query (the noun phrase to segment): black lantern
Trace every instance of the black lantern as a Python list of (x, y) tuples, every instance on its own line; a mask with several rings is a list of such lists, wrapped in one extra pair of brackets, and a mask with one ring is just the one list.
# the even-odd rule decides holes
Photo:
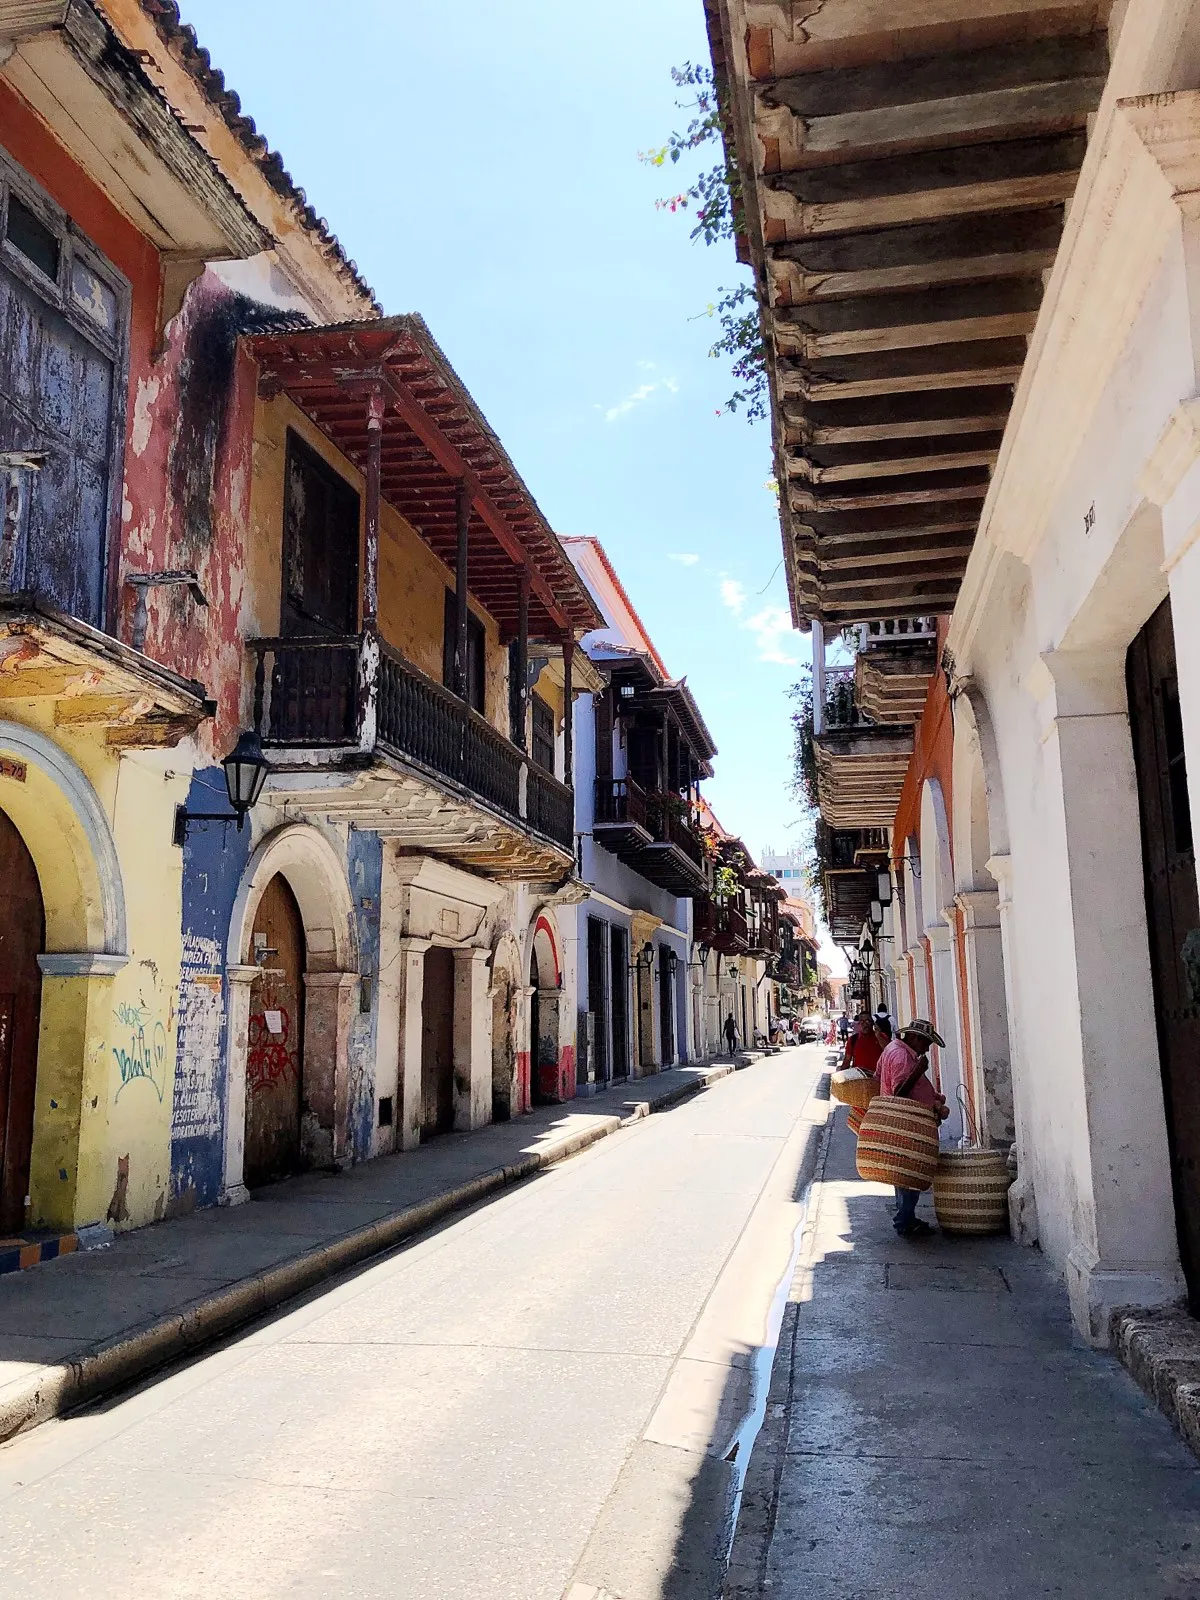
[(242, 731), (233, 749), (222, 761), (230, 804), (237, 818), (238, 830), (242, 830), (247, 813), (260, 797), (268, 770), (259, 735), (253, 731)]
[(882, 907), (886, 907), (891, 904), (893, 896), (893, 888), (891, 872), (889, 867), (885, 866), (879, 869), (877, 875), (877, 897)]
[(176, 846), (182, 847), (185, 841), (187, 824), (194, 821), (236, 822), (239, 831), (243, 830), (247, 814), (260, 797), (269, 770), (258, 733), (248, 730), (242, 732), (233, 749), (222, 761), (231, 813), (208, 813), (192, 812), (182, 805), (176, 806), (173, 839)]

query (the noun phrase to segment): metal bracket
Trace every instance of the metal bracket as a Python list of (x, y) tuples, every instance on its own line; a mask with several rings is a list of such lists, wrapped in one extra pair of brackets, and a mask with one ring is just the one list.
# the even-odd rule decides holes
[(186, 586), (193, 600), (197, 605), (207, 608), (208, 602), (195, 571), (188, 569), (172, 569), (143, 574), (129, 574), (124, 581), (138, 593), (133, 617), (131, 640), (132, 648), (139, 653), (143, 651), (148, 629), (148, 616), (147, 595), (149, 588)]

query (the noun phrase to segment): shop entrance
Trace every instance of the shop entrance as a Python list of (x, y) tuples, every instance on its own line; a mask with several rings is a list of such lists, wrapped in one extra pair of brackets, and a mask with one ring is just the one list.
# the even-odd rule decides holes
[(422, 1010), (422, 1140), (453, 1131), (455, 1108), (453, 1054), (454, 953), (452, 949), (432, 945), (424, 955)]
[(1189, 935), (1200, 926), (1194, 851), (1170, 601), (1164, 602), (1131, 644), (1126, 662), (1129, 704), (1140, 809), (1150, 952), (1180, 1253), (1192, 1311), (1200, 1313), (1200, 1074), (1200, 997), (1189, 984), (1184, 947)]
[(37, 956), (44, 948), (44, 909), (37, 872), (28, 849), (10, 818), (0, 811), (0, 1232), (19, 1230), (25, 1222), (25, 1196), (28, 1191), (33, 1131), (41, 982)]
[(253, 961), (263, 970), (253, 989), (248, 1031), (246, 1069), (246, 1130), (244, 1160), (244, 1183), (252, 1188), (293, 1173), (300, 1167), (303, 1082), (304, 987), (306, 949), (302, 917), (293, 892), (284, 877), (277, 873), (265, 888), (255, 916), (251, 946)]

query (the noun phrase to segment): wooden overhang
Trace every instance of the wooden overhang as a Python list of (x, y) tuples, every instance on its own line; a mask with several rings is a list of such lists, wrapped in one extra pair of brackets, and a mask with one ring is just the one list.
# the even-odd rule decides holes
[(365, 476), (372, 420), (380, 425), (380, 492), (453, 573), (455, 569), (460, 495), (465, 491), (470, 505), (468, 591), (495, 618), (506, 641), (518, 637), (522, 585), (528, 583), (528, 637), (558, 642), (602, 626), (604, 622), (557, 538), (497, 438), (418, 315), (403, 316), (247, 336), (246, 343), (258, 363), (260, 396), (286, 395)]
[(83, 0), (0, 0), (0, 73), (45, 122), (79, 164), (177, 271), (172, 281), (179, 298), (189, 275), (195, 277), (205, 261), (248, 258), (270, 247), (270, 239), (212, 157), (148, 75), (141, 58), (121, 42), (99, 8)]
[(738, 254), (754, 266), (762, 300), (784, 550), (794, 620), (838, 626), (879, 617), (945, 613), (953, 608), (1051, 264), (1085, 150), (1087, 120), (1099, 102), (1109, 62), (1105, 0), (822, 0), (705, 0), (715, 71), (726, 113), (728, 157), (739, 178)]

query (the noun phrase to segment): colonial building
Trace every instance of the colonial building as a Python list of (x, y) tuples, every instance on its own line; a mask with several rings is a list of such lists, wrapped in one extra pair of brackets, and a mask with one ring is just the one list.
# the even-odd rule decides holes
[[(937, 1066), (968, 1138), (1015, 1146), (1012, 1222), (1064, 1271), (1079, 1328), (1103, 1343), (1113, 1306), (1200, 1299), (1200, 1107), (1195, 1099), (1200, 927), (1191, 818), (1200, 760), (1200, 545), (1200, 453), (1194, 170), (1200, 150), (1200, 15), (1191, 0), (1133, 0), (1121, 5), (939, 0), (898, 16), (847, 0), (823, 6), (712, 0), (710, 22), (731, 155), (742, 179), (741, 247), (762, 282), (785, 549), (796, 622), (814, 632), (813, 747), (825, 889), (834, 935), (856, 953), (859, 993), (886, 991), (902, 1016), (931, 1014), (948, 1043)], [(860, 628), (853, 675), (824, 675), (824, 628)]]
[[(574, 1032), (555, 1017), (561, 968), (551, 908), (576, 890), (571, 746), (575, 643), (600, 617), (510, 460), (418, 317), (383, 319), (370, 291), (166, 0), (0, 0), (0, 659), (0, 961), (5, 1010), (0, 1228), (129, 1227), (184, 1208), (245, 1198), (247, 1187), (304, 1165), (340, 1164), (518, 1111), (574, 1087)], [(250, 801), (249, 826), (231, 811), (222, 760), (236, 749)]]
[(578, 703), (576, 715), (576, 786), (581, 875), (590, 890), (586, 899), (558, 916), (559, 926), (571, 922), (567, 942), (575, 948), (579, 1021), (578, 1082), (581, 1093), (715, 1052), (694, 999), (692, 933), (694, 900), (707, 897), (712, 873), (702, 834), (699, 783), (711, 774), (716, 748), (685, 680), (672, 680), (599, 540), (571, 537), (563, 542), (604, 622), (583, 638), (583, 649), (601, 680), (598, 693)]

